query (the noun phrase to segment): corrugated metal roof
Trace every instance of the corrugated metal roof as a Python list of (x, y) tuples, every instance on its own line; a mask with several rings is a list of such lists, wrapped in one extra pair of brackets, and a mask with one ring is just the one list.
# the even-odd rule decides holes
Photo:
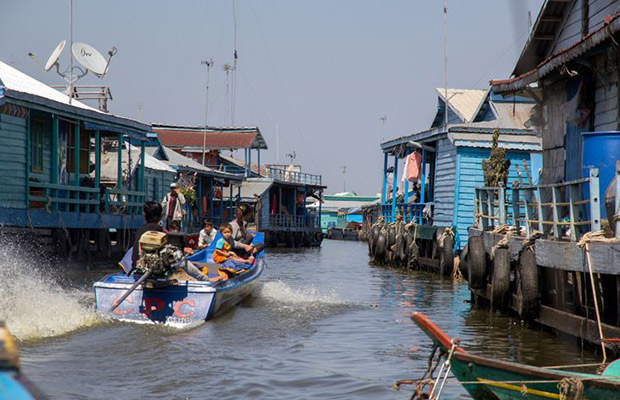
[(220, 171), (207, 167), (206, 167), (190, 158), (186, 157), (167, 147), (162, 145), (162, 148), (166, 156), (167, 160), (160, 160), (163, 162), (173, 167), (174, 168), (189, 169), (193, 171), (219, 177), (238, 181), (242, 179), (242, 178), (236, 175)]
[(220, 127), (188, 126), (181, 126), (158, 124), (153, 124), (153, 130), (158, 136), (163, 144), (169, 147), (184, 147), (189, 146), (202, 148), (204, 142), (207, 149), (219, 150), (247, 148), (258, 149), (267, 149), (266, 143), (258, 127)]
[[(118, 154), (117, 149), (114, 149), (106, 152), (102, 152), (101, 165), (101, 179), (104, 181), (117, 181), (118, 161)], [(132, 145), (129, 150), (125, 149), (123, 150), (121, 159), (123, 172), (128, 169), (129, 157), (129, 153), (131, 153), (132, 169), (132, 175), (140, 163), (140, 149)], [(157, 171), (162, 171), (171, 173), (175, 173), (175, 170), (165, 163), (155, 158), (146, 152), (145, 157), (145, 168)], [(94, 161), (94, 154), (90, 154), (93, 161)]]
[[(502, 148), (510, 149), (542, 151), (542, 139), (534, 135), (520, 134), (499, 134), (499, 146)], [(492, 148), (492, 142), (493, 134), (475, 133), (466, 133), (450, 132), (448, 136), (455, 146), (460, 147), (469, 147)]]
[[(447, 91), (448, 101), (449, 107), (462, 119), (467, 123), (472, 122), (485, 99), (489, 90), (465, 89), (460, 89), (448, 88)], [(436, 88), (437, 92), (442, 100), (446, 101), (444, 88)]]
[(541, 79), (567, 63), (583, 55), (590, 50), (607, 40), (614, 34), (620, 30), (620, 14), (616, 14), (607, 18), (605, 22), (601, 27), (585, 36), (584, 38), (568, 47), (548, 57), (537, 65), (535, 68), (516, 77), (504, 80), (494, 80), (490, 81), (492, 89), (495, 93), (510, 93), (523, 90), (529, 85)]
[(247, 201), (252, 201), (256, 200), (256, 196), (261, 196), (273, 185), (273, 180), (269, 179), (259, 178), (250, 178), (241, 184), (241, 199)]
[[(324, 200), (324, 201), (321, 207), (322, 211), (331, 212), (336, 212), (342, 208), (350, 208), (367, 206), (367, 205), (375, 203), (377, 200), (370, 202), (349, 201), (331, 200)], [(319, 201), (317, 201), (307, 206), (307, 207), (313, 209), (318, 209), (319, 205)]]
[(87, 115), (98, 120), (128, 126), (145, 131), (149, 130), (150, 126), (141, 122), (127, 118), (103, 112), (68, 96), (53, 88), (29, 76), (1, 61), (0, 62), (0, 96), (5, 95), (22, 100), (58, 108), (81, 115)]

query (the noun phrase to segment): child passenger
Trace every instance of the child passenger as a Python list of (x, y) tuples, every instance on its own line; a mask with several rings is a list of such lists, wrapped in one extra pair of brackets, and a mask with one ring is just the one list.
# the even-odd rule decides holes
[(217, 242), (213, 256), (214, 262), (224, 264), (224, 266), (239, 271), (248, 268), (254, 261), (254, 257), (244, 258), (237, 256), (237, 254), (231, 251), (230, 241), (232, 241), (232, 228), (230, 224), (225, 223), (220, 226), (220, 232), (222, 236)]

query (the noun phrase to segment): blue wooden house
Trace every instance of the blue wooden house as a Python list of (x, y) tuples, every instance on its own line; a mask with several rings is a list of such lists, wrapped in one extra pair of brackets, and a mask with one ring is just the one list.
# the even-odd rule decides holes
[[(473, 224), (473, 214), (475, 187), (483, 184), (482, 160), (488, 158), (492, 144), (493, 131), (499, 130), (499, 146), (506, 149), (506, 156), (511, 162), (509, 181), (537, 184), (541, 163), (541, 140), (528, 125), (534, 103), (530, 100), (521, 98), (504, 99), (485, 90), (437, 89), (437, 111), (430, 129), (390, 140), (380, 144), (384, 154), (382, 202), (382, 214), (387, 221), (393, 221), (397, 214), (402, 215), (405, 221), (413, 221), (420, 225), (430, 225), (438, 227), (456, 227), (455, 247), (460, 248), (467, 242), (467, 228)], [(416, 185), (416, 196), (410, 196), (412, 182), (401, 183), (403, 159), (414, 151), (421, 152), (421, 176)], [(446, 111), (448, 115), (446, 126)]]
[[(52, 237), (61, 254), (70, 253), (90, 254), (91, 250), (107, 251), (113, 246), (120, 248), (131, 240), (132, 231), (143, 223), (142, 206), (145, 199), (144, 139), (151, 126), (141, 122), (103, 112), (69, 97), (0, 61), (0, 187), (0, 225), (38, 230)], [(105, 185), (101, 181), (101, 158), (105, 149), (117, 146), (117, 162), (120, 167), (124, 156), (122, 143), (127, 136), (133, 138), (138, 144), (139, 151), (134, 162), (140, 166), (128, 175), (123, 175), (119, 166), (115, 182)]]

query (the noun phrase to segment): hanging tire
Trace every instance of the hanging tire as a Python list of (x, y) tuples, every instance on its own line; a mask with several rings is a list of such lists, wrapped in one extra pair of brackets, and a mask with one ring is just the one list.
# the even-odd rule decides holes
[(510, 275), (510, 257), (509, 250), (505, 248), (500, 248), (495, 250), (493, 262), (493, 273), (491, 279), (491, 304), (492, 308), (497, 308), (501, 306), (504, 301), (505, 296), (509, 289)]
[(375, 245), (375, 254), (374, 259), (377, 261), (381, 261), (384, 259), (385, 255), (386, 242), (386, 238), (384, 234), (380, 233), (377, 237)]
[(460, 257), (459, 268), (461, 272), (461, 274), (465, 276), (467, 274), (468, 268), (467, 266), (469, 250), (469, 244), (467, 243), (461, 252)]
[(515, 306), (517, 312), (521, 319), (526, 320), (530, 320), (536, 318), (539, 312), (539, 305), (538, 296), (539, 292), (538, 275), (538, 267), (536, 263), (536, 257), (534, 251), (530, 250), (526, 250), (521, 253), (516, 273), (516, 294), (517, 300)]
[(483, 238), (480, 236), (474, 236), (469, 238), (468, 245), (468, 260), (467, 264), (468, 270), (468, 279), (469, 287), (476, 289), (483, 288), (485, 285), (486, 263), (486, 257)]
[(439, 249), (439, 271), (442, 276), (446, 276), (451, 274), (453, 270), (454, 264), (454, 244), (452, 236), (446, 235), (443, 241), (443, 247)]

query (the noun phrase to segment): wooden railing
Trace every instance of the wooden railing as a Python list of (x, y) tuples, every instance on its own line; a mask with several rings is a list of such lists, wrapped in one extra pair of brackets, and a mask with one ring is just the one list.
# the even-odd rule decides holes
[(267, 173), (268, 177), (277, 180), (285, 182), (299, 183), (304, 184), (322, 186), (322, 176), (304, 173), (299, 172), (287, 171), (283, 169), (275, 168), (267, 168)]
[[(605, 207), (605, 199), (600, 199), (599, 173), (598, 169), (592, 168), (588, 178), (562, 183), (532, 186), (496, 187), (482, 187), (476, 188), (474, 215), (476, 228), (483, 230), (492, 229), (497, 226), (506, 224), (515, 226), (526, 237), (530, 237), (535, 231), (552, 236), (557, 239), (566, 238), (572, 241), (577, 241), (582, 233), (601, 230), (601, 207)], [(616, 238), (620, 240), (620, 220), (609, 215), (610, 223), (616, 224)], [(616, 215), (620, 214), (620, 190), (617, 186), (615, 194)], [(620, 170), (616, 170), (616, 180), (620, 182)]]
[(60, 211), (90, 213), (97, 213), (102, 212), (120, 214), (141, 214), (145, 196), (144, 192), (132, 191), (113, 189), (106, 189), (102, 197), (100, 188), (86, 187), (82, 187), (60, 184), (56, 184), (36, 182), (29, 182), (28, 186), (29, 194), (30, 208), (42, 208), (48, 211)]
[(319, 216), (300, 215), (280, 214), (270, 214), (269, 223), (271, 228), (315, 228), (319, 227)]
[(430, 215), (432, 215), (432, 208), (435, 203), (396, 203), (395, 211), (394, 213), (392, 204), (385, 204), (381, 206), (382, 210), (382, 215), (386, 222), (394, 222), (396, 215), (400, 215), (405, 223), (413, 222), (420, 225), (428, 221), (424, 214), (424, 209), (428, 204), (431, 209)]

